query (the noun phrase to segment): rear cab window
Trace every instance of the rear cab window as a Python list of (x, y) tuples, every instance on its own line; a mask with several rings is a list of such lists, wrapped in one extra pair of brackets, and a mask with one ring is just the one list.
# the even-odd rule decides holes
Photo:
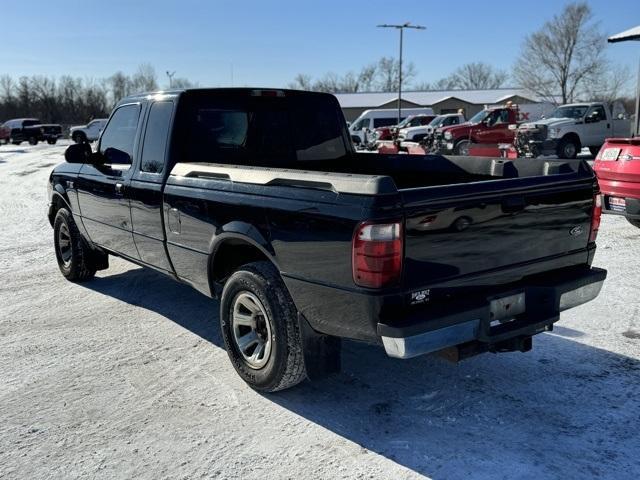
[(323, 95), (295, 95), (280, 97), (254, 97), (248, 94), (238, 96), (195, 96), (187, 103), (186, 114), (187, 118), (179, 123), (184, 124), (182, 155), (183, 161), (204, 162), (289, 168), (303, 168), (303, 162), (321, 160), (335, 160), (346, 156), (349, 151), (346, 142), (343, 119), (338, 106)]

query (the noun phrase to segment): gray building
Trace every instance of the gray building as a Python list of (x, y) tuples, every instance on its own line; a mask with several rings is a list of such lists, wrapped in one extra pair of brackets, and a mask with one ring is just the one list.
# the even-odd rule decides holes
[[(402, 106), (407, 108), (426, 107), (431, 107), (436, 114), (455, 113), (461, 108), (468, 119), (488, 105), (504, 104), (508, 101), (519, 104), (528, 104), (540, 102), (535, 95), (525, 90), (517, 88), (498, 88), (500, 89), (476, 90), (410, 91), (402, 92)], [(352, 122), (364, 111), (370, 109), (397, 108), (397, 93), (372, 92), (374, 93), (352, 93), (336, 94), (345, 116), (346, 120)]]

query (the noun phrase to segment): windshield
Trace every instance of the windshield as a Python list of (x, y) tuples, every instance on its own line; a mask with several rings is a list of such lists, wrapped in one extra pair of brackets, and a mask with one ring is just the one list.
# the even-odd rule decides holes
[(582, 118), (585, 114), (589, 106), (582, 105), (580, 106), (566, 106), (558, 107), (548, 118), (570, 118), (577, 119)]
[(435, 118), (429, 123), (429, 126), (433, 127), (437, 127), (441, 125), (444, 121), (446, 117), (443, 116), (439, 116)]
[(472, 124), (477, 124), (483, 121), (491, 112), (490, 110), (482, 110), (472, 117), (469, 122)]
[(402, 128), (408, 125), (415, 117), (416, 116), (410, 116), (402, 120), (398, 125), (397, 124), (398, 128)]

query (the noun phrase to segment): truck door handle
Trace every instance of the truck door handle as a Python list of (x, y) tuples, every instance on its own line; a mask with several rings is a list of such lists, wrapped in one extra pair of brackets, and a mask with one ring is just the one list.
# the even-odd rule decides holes
[(123, 195), (123, 193), (124, 187), (122, 183), (116, 183), (115, 186), (115, 193), (118, 195)]

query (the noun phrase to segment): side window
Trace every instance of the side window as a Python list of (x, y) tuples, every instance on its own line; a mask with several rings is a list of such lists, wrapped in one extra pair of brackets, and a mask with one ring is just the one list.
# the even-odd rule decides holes
[(356, 131), (363, 130), (364, 128), (368, 128), (370, 120), (368, 119), (370, 118), (364, 118), (359, 121), (354, 125), (353, 130)]
[(588, 116), (592, 119), (593, 122), (601, 121), (606, 119), (606, 116), (605, 111), (603, 106), (599, 105), (594, 107), (593, 107), (591, 111)]
[(111, 118), (102, 135), (100, 143), (99, 152), (106, 157), (104, 163), (111, 164), (131, 164), (132, 160), (134, 143), (140, 111), (140, 105), (126, 105), (117, 109)]
[(399, 122), (397, 122), (397, 117), (393, 117), (395, 118), (378, 118), (374, 119), (374, 128), (384, 127), (387, 126), (395, 125)]
[(141, 171), (152, 173), (161, 173), (164, 169), (166, 150), (168, 139), (170, 124), (173, 111), (173, 102), (157, 102), (152, 104), (147, 122), (144, 139), (141, 166)]

